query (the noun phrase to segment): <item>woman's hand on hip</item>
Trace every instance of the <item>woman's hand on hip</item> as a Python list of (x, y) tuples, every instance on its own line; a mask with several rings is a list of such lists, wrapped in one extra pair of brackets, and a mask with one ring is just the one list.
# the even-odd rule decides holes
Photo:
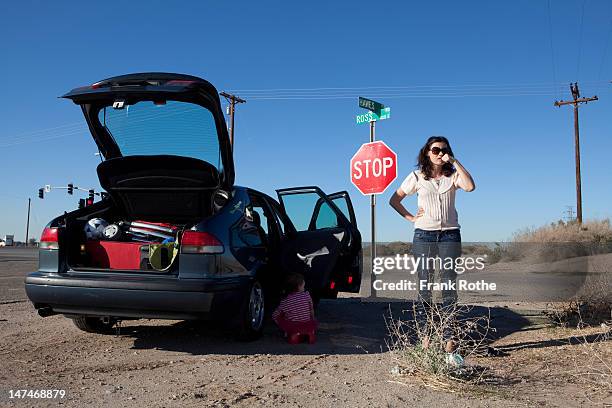
[(408, 221), (413, 222), (413, 223), (417, 221), (417, 219), (423, 216), (424, 214), (424, 209), (420, 207), (419, 206), (417, 213), (414, 215), (407, 216)]

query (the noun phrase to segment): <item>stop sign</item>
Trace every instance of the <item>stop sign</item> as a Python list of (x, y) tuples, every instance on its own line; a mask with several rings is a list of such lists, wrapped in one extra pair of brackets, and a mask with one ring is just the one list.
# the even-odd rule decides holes
[(397, 155), (382, 141), (374, 142), (363, 144), (352, 158), (350, 163), (351, 179), (352, 183), (365, 195), (378, 194), (382, 193), (397, 177)]

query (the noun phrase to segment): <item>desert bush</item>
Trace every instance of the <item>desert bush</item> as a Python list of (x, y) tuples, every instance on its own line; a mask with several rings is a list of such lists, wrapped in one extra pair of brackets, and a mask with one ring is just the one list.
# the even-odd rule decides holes
[(577, 383), (589, 386), (594, 390), (596, 394), (600, 394), (605, 397), (612, 395), (612, 364), (610, 358), (610, 350), (608, 342), (612, 340), (612, 331), (608, 330), (594, 336), (581, 332), (575, 337), (579, 344), (572, 352), (571, 360), (572, 358), (573, 368), (568, 372), (574, 378)]
[(583, 285), (577, 293), (570, 301), (548, 304), (545, 312), (548, 317), (556, 324), (563, 327), (576, 327), (581, 328), (587, 326), (605, 324), (612, 325), (612, 271), (609, 270), (610, 266), (599, 264), (592, 264), (589, 272)]
[[(487, 371), (484, 367), (456, 364), (454, 360), (449, 361), (449, 353), (445, 351), (446, 343), (444, 333), (448, 331), (453, 332), (453, 340), (456, 346), (455, 354), (460, 355), (464, 359), (468, 359), (471, 355), (482, 354), (486, 351), (490, 332), (495, 331), (490, 326), (490, 314), (473, 317), (466, 317), (471, 309), (467, 306), (457, 306), (451, 310), (445, 310), (437, 304), (433, 304), (427, 317), (427, 323), (423, 325), (419, 324), (415, 317), (409, 320), (396, 319), (391, 314), (385, 319), (389, 336), (387, 342), (387, 346), (396, 364), (396, 374), (414, 374), (439, 380), (443, 379), (447, 380), (468, 381), (477, 384), (487, 377)], [(416, 316), (415, 305), (411, 316)]]
[(406, 242), (397, 241), (391, 242), (377, 244), (376, 248), (376, 252), (377, 256), (394, 256), (397, 254), (410, 254), (411, 250), (412, 244)]
[(535, 262), (551, 262), (576, 257), (612, 252), (612, 229), (609, 219), (587, 221), (581, 225), (575, 222), (565, 222), (561, 220), (556, 223), (536, 228), (529, 228), (521, 230), (515, 233), (511, 241), (503, 244), (498, 243), (489, 253), (489, 262), (493, 263), (502, 261), (509, 262), (521, 260)]
[(586, 221), (581, 225), (575, 222), (565, 222), (561, 221), (542, 227), (521, 230), (514, 234), (513, 238), (513, 242), (539, 243), (578, 242), (597, 244), (608, 244), (612, 243), (612, 229), (609, 218), (602, 220), (594, 220)]
[[(555, 321), (565, 327), (570, 325), (576, 328), (571, 337), (567, 340), (567, 344), (572, 346), (568, 351), (571, 364), (570, 370), (566, 368), (558, 374), (562, 376), (567, 375), (573, 378), (574, 382), (586, 386), (583, 390), (586, 398), (595, 403), (601, 396), (605, 399), (612, 395), (612, 355), (609, 343), (612, 339), (612, 322), (610, 318), (609, 302), (607, 306), (607, 321), (594, 325), (601, 319), (602, 315), (597, 316), (597, 311), (588, 309), (589, 303), (577, 302), (572, 302), (564, 305), (557, 305), (552, 309), (553, 315), (559, 320)], [(594, 322), (593, 317), (598, 317)]]

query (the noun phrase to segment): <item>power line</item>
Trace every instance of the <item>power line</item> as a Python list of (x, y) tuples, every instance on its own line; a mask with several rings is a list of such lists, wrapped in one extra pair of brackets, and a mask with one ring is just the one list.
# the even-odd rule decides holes
[[(6, 143), (0, 144), (0, 148), (5, 147), (9, 147), (26, 143), (46, 141), (71, 136), (84, 132), (88, 132), (87, 127), (82, 123), (80, 127), (66, 131), (60, 126), (26, 133), (26, 134), (43, 133), (45, 137), (40, 137), (18, 140), (20, 136), (15, 136), (9, 137)], [(192, 108), (177, 106), (174, 107), (170, 107), (162, 112), (152, 113), (139, 112), (137, 117), (131, 121), (132, 124), (139, 123), (155, 119), (163, 118), (175, 115), (180, 113), (191, 112), (201, 109), (197, 107)], [(49, 131), (54, 129), (63, 129), (61, 130)]]
[[(439, 84), (423, 85), (396, 86), (360, 87), (334, 87), (292, 88), (237, 90), (230, 92), (244, 94), (246, 98), (260, 101), (309, 100), (333, 100), (352, 99), (367, 93), (371, 97), (392, 99), (409, 98), (457, 98), (482, 97), (551, 96), (551, 84), (554, 92), (562, 85), (555, 82), (535, 82), (531, 83), (505, 84), (499, 83), (480, 83), (453, 85), (449, 84), (443, 85)], [(89, 130), (84, 124), (71, 123), (23, 133), (6, 138), (0, 140), (0, 148), (4, 148), (29, 143), (34, 143), (48, 141), (75, 135)], [(183, 106), (168, 106), (160, 112), (138, 112), (132, 123), (143, 122), (149, 120), (171, 116), (180, 113), (200, 109), (196, 107), (187, 109)], [(581, 84), (593, 84), (594, 87), (607, 81), (586, 81)], [(28, 135), (36, 137), (21, 139)]]
[[(444, 94), (385, 94), (382, 93), (368, 94), (368, 97), (377, 98), (387, 98), (391, 99), (396, 98), (456, 98), (479, 97), (509, 97), (532, 96), (555, 96), (549, 91), (545, 92), (535, 92), (501, 93), (484, 93), (462, 94), (458, 93), (454, 94), (450, 93)], [(353, 94), (321, 95), (291, 95), (251, 96), (248, 98), (255, 100), (321, 100), (344, 99), (353, 99), (360, 95), (358, 92)]]
[(583, 0), (581, 17), (580, 21), (579, 42), (578, 49), (577, 66), (577, 70), (576, 79), (579, 79), (580, 69), (581, 58), (582, 46), (583, 31), (584, 25), (584, 19), (586, 0)]
[[(504, 89), (502, 88), (515, 89), (546, 88), (555, 87), (560, 87), (565, 86), (565, 82), (533, 82), (531, 83), (478, 83), (457, 85), (447, 84), (399, 86), (383, 86), (361, 87), (324, 87), (302, 88), (278, 88), (248, 89), (232, 90), (232, 92), (240, 92), (241, 94), (291, 92), (305, 92), (328, 91), (346, 91), (350, 90), (359, 91), (382, 90), (403, 90), (418, 89), (427, 90), (436, 89), (461, 90), (467, 88), (472, 88), (477, 89), (482, 88), (486, 89), (491, 88)], [(583, 81), (586, 83), (595, 81)]]
[[(598, 72), (597, 80), (599, 81), (601, 79), (601, 75), (603, 71), (604, 64), (607, 56), (609, 44), (610, 44), (610, 40), (612, 37), (612, 20), (611, 18), (609, 28), (607, 33), (605, 46)], [(599, 90), (602, 85), (601, 84), (599, 88), (598, 86), (598, 92)]]
[[(557, 84), (556, 77), (556, 67), (554, 50), (553, 41), (553, 35), (551, 9), (551, 0), (548, 0), (547, 5), (548, 11), (549, 35), (551, 52), (552, 68), (553, 84)], [(560, 99), (559, 95), (559, 91), (557, 87), (553, 87), (555, 90), (557, 99)]]
[[(427, 86), (395, 87), (330, 88), (299, 88), (273, 89), (267, 90), (263, 89), (247, 91), (241, 89), (240, 93), (254, 99), (339, 99), (358, 96), (365, 93), (373, 97), (457, 97), (500, 96), (552, 95), (549, 82), (542, 85), (537, 84), (501, 86), (497, 85), (477, 88), (461, 89), (451, 86), (438, 86), (434, 88), (425, 89)], [(552, 91), (561, 89), (561, 84), (554, 84)], [(607, 81), (597, 81), (598, 85)], [(583, 83), (590, 83), (595, 81), (586, 81)]]

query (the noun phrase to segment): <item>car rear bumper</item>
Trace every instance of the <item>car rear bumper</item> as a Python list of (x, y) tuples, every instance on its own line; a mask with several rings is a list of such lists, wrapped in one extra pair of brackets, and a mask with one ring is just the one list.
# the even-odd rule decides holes
[(55, 273), (33, 272), (25, 278), (25, 287), (27, 295), (41, 315), (61, 314), (74, 315), (107, 316), (127, 318), (203, 319), (221, 317), (237, 313), (251, 281), (249, 277), (194, 279), (178, 279), (173, 277), (126, 275), (127, 276), (112, 275), (72, 274), (62, 275)]

